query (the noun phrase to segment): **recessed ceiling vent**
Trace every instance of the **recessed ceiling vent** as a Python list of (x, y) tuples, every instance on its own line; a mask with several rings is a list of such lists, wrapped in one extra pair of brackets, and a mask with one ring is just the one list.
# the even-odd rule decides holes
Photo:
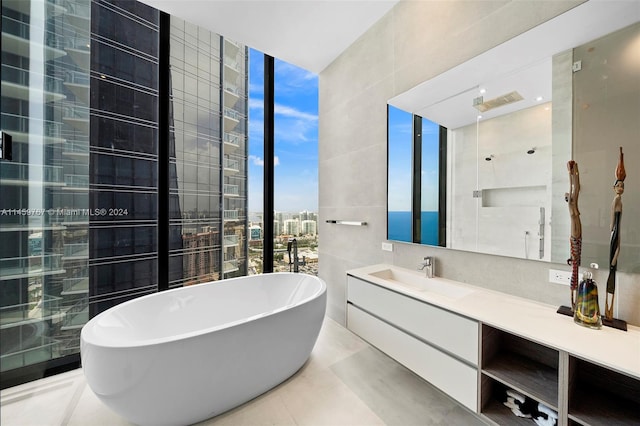
[(483, 101), (481, 97), (474, 99), (473, 104), (474, 107), (481, 112), (485, 112), (502, 106), (516, 102), (525, 99), (517, 91), (513, 91), (507, 94), (503, 95), (490, 100)]

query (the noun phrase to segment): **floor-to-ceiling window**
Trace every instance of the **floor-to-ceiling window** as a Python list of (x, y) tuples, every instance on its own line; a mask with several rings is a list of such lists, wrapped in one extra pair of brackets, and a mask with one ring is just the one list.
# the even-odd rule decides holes
[(263, 247), (264, 230), (263, 213), (264, 175), (263, 171), (264, 163), (264, 74), (265, 70), (264, 53), (254, 49), (249, 49), (249, 80), (248, 95), (249, 99), (248, 122), (248, 193), (249, 228), (248, 243), (248, 275), (259, 274), (263, 272)]
[(317, 254), (318, 162), (318, 75), (276, 58), (274, 64), (274, 210), (274, 271), (297, 271), (317, 274), (318, 259)]
[(0, 127), (13, 137), (13, 161), (0, 161), (0, 323), (0, 370), (4, 378), (11, 371), (78, 353), (80, 327), (88, 320), (89, 190), (89, 106), (90, 0), (44, 1), (2, 1), (2, 82)]
[(13, 161), (0, 161), (0, 356), (2, 387), (42, 376), (47, 371), (79, 362), (79, 331), (90, 317), (122, 301), (163, 289), (246, 274), (247, 184), (247, 56), (245, 47), (135, 1), (115, 0), (2, 0), (2, 130), (13, 136)]
[(158, 232), (157, 228), (158, 200), (158, 101), (159, 11), (138, 2), (112, 1), (94, 1), (92, 5), (91, 27), (92, 33), (91, 75), (90, 154), (90, 209), (99, 213), (90, 217), (89, 256), (89, 290), (91, 316), (126, 300), (157, 291), (158, 283)]
[(170, 178), (170, 235), (176, 236), (170, 240), (170, 286), (188, 285), (246, 274), (246, 164), (247, 158), (246, 121), (246, 49), (233, 41), (173, 16), (170, 27), (170, 145), (176, 147), (170, 154), (170, 168), (175, 171), (175, 178)]
[[(265, 70), (264, 54), (255, 50), (250, 50), (250, 74), (249, 183), (251, 215), (249, 248), (251, 268), (251, 273), (260, 273), (264, 271), (289, 271), (295, 268), (295, 250), (298, 255), (297, 270), (317, 274), (317, 229), (318, 175), (317, 171), (318, 147), (317, 125), (318, 113), (318, 96), (317, 75), (278, 59), (273, 60), (273, 70)], [(273, 73), (274, 94), (273, 105), (273, 147), (273, 175), (265, 177), (264, 170), (268, 147), (265, 123), (265, 102), (271, 102), (265, 95), (265, 74)], [(265, 185), (273, 202), (273, 224), (264, 224)], [(273, 264), (263, 269), (263, 249), (273, 250)], [(273, 240), (268, 244), (264, 241), (265, 229), (272, 232)], [(295, 247), (291, 244), (295, 238)]]
[(225, 278), (247, 275), (247, 237), (246, 233), (248, 220), (247, 191), (247, 129), (248, 125), (247, 72), (248, 60), (246, 48), (228, 38), (224, 38), (221, 44), (222, 58), (222, 88), (223, 122), (222, 126), (223, 142), (222, 148), (223, 166), (223, 207), (224, 211), (223, 224), (223, 242), (222, 246), (223, 256), (223, 273)]

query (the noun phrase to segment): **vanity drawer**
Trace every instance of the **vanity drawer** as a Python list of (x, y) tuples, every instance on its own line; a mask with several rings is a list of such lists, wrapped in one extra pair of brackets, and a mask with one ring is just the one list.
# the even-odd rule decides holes
[(402, 364), (473, 411), (476, 412), (478, 386), (477, 369), (448, 355), (365, 312), (351, 305), (347, 305), (348, 328), (365, 340)]
[(351, 276), (347, 276), (347, 300), (354, 305), (425, 341), (438, 348), (474, 365), (478, 366), (478, 352), (479, 330), (478, 322), (426, 303)]

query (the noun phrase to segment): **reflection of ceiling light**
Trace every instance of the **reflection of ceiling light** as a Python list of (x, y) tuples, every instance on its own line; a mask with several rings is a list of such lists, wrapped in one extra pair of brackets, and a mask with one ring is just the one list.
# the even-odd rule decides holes
[(106, 79), (106, 76), (104, 75), (99, 76), (103, 79)]
[(484, 101), (482, 97), (475, 98), (473, 102), (473, 107), (477, 109), (478, 111), (483, 112), (525, 99), (516, 91), (514, 91), (490, 100)]
[(480, 89), (479, 93), (482, 94), (486, 93), (486, 89), (482, 88), (483, 89)]
[(543, 100), (543, 97), (541, 96), (537, 96), (535, 100), (539, 102)]

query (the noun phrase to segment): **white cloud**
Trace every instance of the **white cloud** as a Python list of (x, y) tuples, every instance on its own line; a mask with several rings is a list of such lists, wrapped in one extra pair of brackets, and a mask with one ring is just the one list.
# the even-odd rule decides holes
[(250, 155), (249, 158), (250, 161), (255, 165), (260, 167), (264, 166), (264, 161), (263, 159), (259, 157), (254, 155)]
[(252, 109), (264, 109), (264, 100), (261, 98), (256, 98), (250, 97), (248, 103), (249, 108)]
[[(318, 120), (318, 115), (305, 112), (295, 108), (289, 106), (278, 104), (274, 104), (274, 114), (289, 118), (293, 118), (298, 119), (315, 122), (319, 121)], [(263, 99), (258, 99), (250, 98), (248, 104), (250, 110), (264, 110), (264, 103)]]
[[(281, 60), (276, 60), (275, 65), (276, 84), (278, 87), (278, 91), (288, 91), (294, 88), (298, 91), (301, 87), (306, 90), (317, 90), (317, 79), (318, 75), (309, 71)], [(279, 82), (286, 82), (286, 84), (277, 84)]]
[[(263, 167), (264, 165), (264, 161), (261, 157), (253, 155), (249, 155), (248, 159), (252, 162), (254, 166)], [(280, 164), (278, 156), (274, 156), (274, 166), (278, 166)]]
[(251, 94), (255, 96), (255, 95), (260, 94), (262, 95), (264, 92), (264, 85), (262, 84), (255, 84), (255, 83), (249, 85), (249, 89), (248, 89)]
[(287, 117), (300, 119), (310, 121), (317, 121), (318, 119), (317, 114), (310, 114), (288, 106), (278, 104), (274, 104), (274, 112), (275, 114)]

